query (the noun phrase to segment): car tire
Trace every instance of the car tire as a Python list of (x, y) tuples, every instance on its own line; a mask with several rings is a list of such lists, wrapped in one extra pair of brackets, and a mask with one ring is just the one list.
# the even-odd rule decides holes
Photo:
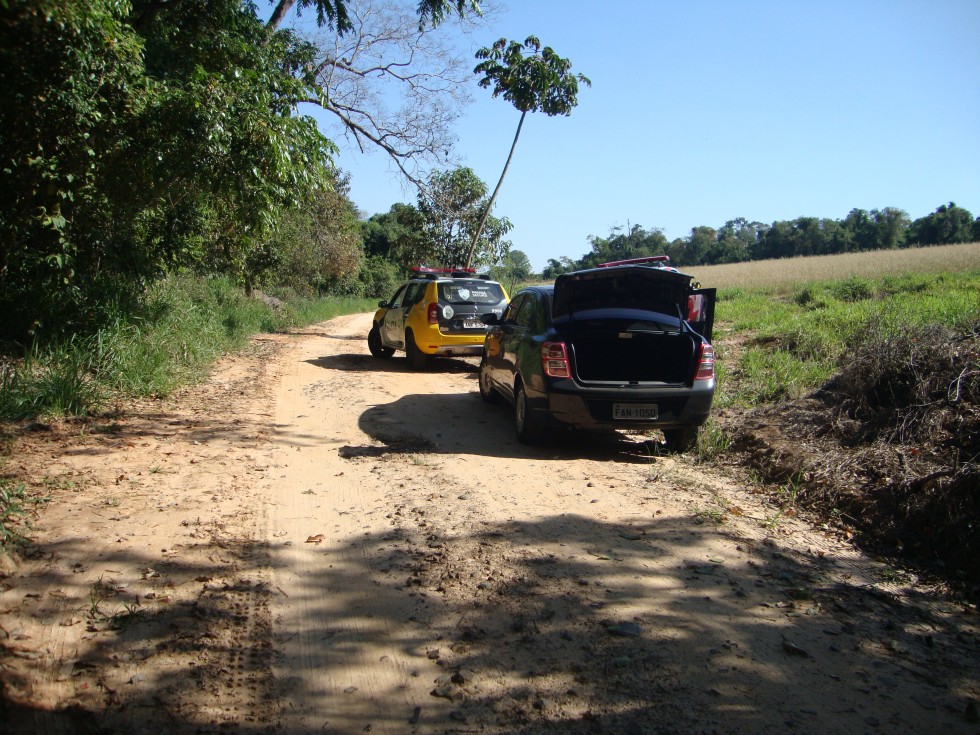
[(498, 404), (502, 402), (502, 398), (498, 392), (494, 389), (489, 374), (489, 367), (485, 355), (481, 360), (479, 368), (478, 377), (479, 390), (481, 398), (486, 402), (492, 404)]
[(428, 356), (419, 349), (415, 341), (412, 331), (406, 331), (405, 337), (406, 356), (410, 365), (413, 369), (420, 370), (424, 369), (428, 364)]
[(542, 441), (544, 434), (543, 428), (530, 410), (526, 392), (522, 383), (518, 383), (514, 404), (516, 433), (518, 441), (525, 444), (536, 444)]
[(679, 453), (685, 452), (693, 448), (696, 442), (698, 433), (697, 427), (684, 427), (680, 428), (663, 430), (667, 451)]
[(390, 358), (394, 353), (394, 349), (383, 345), (380, 335), (380, 331), (376, 323), (371, 329), (367, 338), (369, 350), (374, 357), (384, 359)]

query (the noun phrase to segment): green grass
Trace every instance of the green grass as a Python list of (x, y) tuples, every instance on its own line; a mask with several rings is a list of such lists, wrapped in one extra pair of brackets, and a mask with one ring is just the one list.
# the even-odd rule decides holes
[(200, 379), (220, 355), (242, 348), (254, 333), (277, 332), (345, 314), (373, 310), (375, 303), (367, 299), (318, 299), (288, 298), (276, 306), (246, 296), (227, 280), (174, 275), (163, 280), (149, 289), (140, 313), (117, 316), (110, 325), (87, 337), (77, 336), (65, 342), (29, 348), (23, 355), (0, 356), (0, 419), (16, 420), (46, 416), (77, 416), (95, 413), (117, 396), (165, 396), (177, 387)]
[[(721, 291), (716, 309), (716, 342), (720, 342), (718, 363), (719, 383), (718, 403), (722, 406), (746, 406), (800, 397), (832, 377), (842, 359), (872, 329), (881, 336), (897, 335), (911, 328), (941, 325), (964, 331), (980, 325), (980, 271), (972, 270), (958, 273), (888, 275), (880, 278), (850, 277), (840, 280), (751, 289), (740, 287)], [(738, 348), (725, 347), (726, 342), (739, 343)]]

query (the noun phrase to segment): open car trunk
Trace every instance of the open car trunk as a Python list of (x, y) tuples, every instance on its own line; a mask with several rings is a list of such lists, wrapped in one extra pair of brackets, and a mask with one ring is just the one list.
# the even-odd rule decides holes
[(564, 341), (569, 345), (576, 377), (581, 383), (640, 384), (683, 384), (691, 381), (696, 371), (700, 338), (674, 318), (672, 326), (668, 317), (660, 314), (658, 320), (652, 321), (639, 315), (625, 318), (621, 315), (602, 316), (593, 310), (587, 318), (567, 321), (559, 331)]
[(553, 297), (553, 315), (556, 327), (570, 347), (577, 379), (583, 383), (648, 384), (683, 384), (692, 381), (697, 369), (701, 337), (709, 341), (713, 321), (714, 289), (698, 290), (691, 287), (692, 277), (674, 269), (644, 265), (622, 265), (567, 274), (556, 278)]

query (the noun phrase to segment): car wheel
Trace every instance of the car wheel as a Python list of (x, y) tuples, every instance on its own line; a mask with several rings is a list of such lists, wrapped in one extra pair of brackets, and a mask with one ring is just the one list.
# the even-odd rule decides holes
[(384, 346), (381, 340), (379, 327), (375, 324), (371, 329), (367, 338), (369, 350), (374, 357), (384, 359), (392, 357), (395, 349)]
[(411, 331), (407, 331), (405, 335), (406, 356), (412, 368), (419, 370), (424, 369), (428, 363), (428, 356), (419, 349), (414, 339), (414, 335)]
[(485, 355), (482, 359), (479, 367), (478, 378), (479, 389), (481, 397), (485, 402), (493, 404), (498, 404), (502, 402), (500, 394), (493, 388), (489, 374), (489, 367)]
[(674, 429), (666, 429), (663, 431), (667, 448), (670, 452), (685, 452), (691, 449), (695, 445), (698, 431), (697, 427), (685, 427)]
[(544, 432), (542, 427), (533, 415), (528, 404), (527, 396), (523, 384), (518, 384), (514, 405), (515, 411), (515, 421), (517, 437), (521, 443), (530, 444), (539, 443), (543, 438)]

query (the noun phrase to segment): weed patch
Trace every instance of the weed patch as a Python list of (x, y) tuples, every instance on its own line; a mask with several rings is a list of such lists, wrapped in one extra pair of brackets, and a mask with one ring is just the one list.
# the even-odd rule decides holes
[(30, 529), (30, 519), (37, 509), (47, 499), (39, 499), (29, 496), (23, 484), (16, 484), (0, 477), (0, 550), (11, 550), (23, 544), (26, 539), (21, 531)]

